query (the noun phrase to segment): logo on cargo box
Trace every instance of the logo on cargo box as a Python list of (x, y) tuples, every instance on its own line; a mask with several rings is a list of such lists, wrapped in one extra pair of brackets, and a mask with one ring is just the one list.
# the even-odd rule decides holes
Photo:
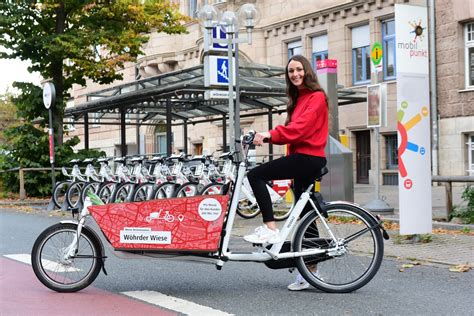
[(207, 198), (203, 200), (199, 204), (198, 208), (198, 212), (201, 217), (202, 218), (206, 221), (214, 221), (218, 219), (222, 213), (222, 207), (218, 200), (217, 200), (213, 198)]
[[(175, 221), (175, 217), (174, 215), (169, 213), (169, 211), (165, 211), (164, 215), (163, 213), (162, 215), (163, 209), (158, 210), (160, 211), (149, 213), (151, 214), (144, 219), (149, 223), (153, 220), (163, 220), (169, 222), (173, 222)], [(180, 214), (179, 213), (176, 217), (176, 219), (180, 222), (182, 222), (184, 219), (184, 215)]]

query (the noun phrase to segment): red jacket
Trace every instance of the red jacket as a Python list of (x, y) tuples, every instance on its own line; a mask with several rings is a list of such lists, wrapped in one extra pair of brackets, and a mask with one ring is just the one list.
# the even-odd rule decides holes
[(319, 91), (317, 92), (307, 89), (303, 89), (299, 91), (297, 103), (288, 125), (279, 125), (270, 131), (271, 137), (270, 143), (282, 145), (288, 144), (288, 154), (299, 153), (314, 156), (325, 157), (325, 151), (328, 135), (328, 108), (324, 93)]

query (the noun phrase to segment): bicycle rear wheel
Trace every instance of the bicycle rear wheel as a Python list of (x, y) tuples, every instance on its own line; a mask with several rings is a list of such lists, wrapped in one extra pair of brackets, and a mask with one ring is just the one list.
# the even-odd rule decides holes
[[(384, 245), (381, 232), (372, 217), (363, 210), (353, 205), (341, 203), (325, 206), (329, 216), (326, 221), (341, 247), (339, 251), (333, 253), (296, 258), (297, 267), (302, 276), (313, 286), (326, 292), (343, 293), (351, 292), (360, 288), (365, 285), (375, 276), (382, 262)], [(311, 212), (298, 226), (294, 239), (293, 248), (295, 252), (318, 248), (323, 249), (333, 248), (335, 244), (316, 212)]]
[(77, 226), (73, 224), (68, 224), (58, 223), (48, 228), (39, 235), (33, 247), (31, 256), (32, 266), (35, 274), (44, 285), (53, 290), (59, 292), (76, 292), (90, 285), (95, 279), (99, 273), (102, 266), (102, 248), (97, 237), (86, 228), (83, 228), (79, 240), (77, 252), (72, 258), (66, 258), (65, 255), (77, 232)]

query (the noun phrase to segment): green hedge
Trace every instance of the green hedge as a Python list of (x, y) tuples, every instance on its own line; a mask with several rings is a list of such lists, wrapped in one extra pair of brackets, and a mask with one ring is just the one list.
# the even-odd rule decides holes
[[(0, 170), (6, 170), (19, 167), (26, 168), (33, 168), (50, 167), (49, 154), (49, 134), (39, 129), (28, 123), (7, 129), (4, 132), (7, 142), (0, 147)], [(96, 150), (80, 150), (75, 153), (73, 147), (80, 143), (79, 137), (74, 137), (64, 142), (61, 146), (55, 146), (55, 167), (68, 166), (71, 159), (77, 159), (104, 157), (106, 153)], [(34, 197), (42, 197), (49, 196), (52, 190), (51, 185), (51, 172), (35, 171), (25, 172), (25, 189), (27, 196)], [(19, 189), (19, 177), (18, 172), (5, 172), (0, 174), (0, 189), (1, 195), (6, 196), (9, 192), (18, 193)], [(57, 174), (57, 180), (61, 179), (62, 175)]]

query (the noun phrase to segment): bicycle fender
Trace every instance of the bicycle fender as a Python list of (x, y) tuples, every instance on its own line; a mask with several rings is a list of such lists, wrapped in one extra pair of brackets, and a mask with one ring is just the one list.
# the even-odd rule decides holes
[(382, 235), (385, 240), (389, 240), (389, 236), (383, 226), (383, 221), (380, 217), (379, 215), (371, 213), (371, 212), (363, 208), (359, 205), (358, 204), (345, 201), (333, 201), (329, 202), (326, 202), (325, 205), (343, 204), (350, 205), (366, 213), (371, 217), (382, 232)]

